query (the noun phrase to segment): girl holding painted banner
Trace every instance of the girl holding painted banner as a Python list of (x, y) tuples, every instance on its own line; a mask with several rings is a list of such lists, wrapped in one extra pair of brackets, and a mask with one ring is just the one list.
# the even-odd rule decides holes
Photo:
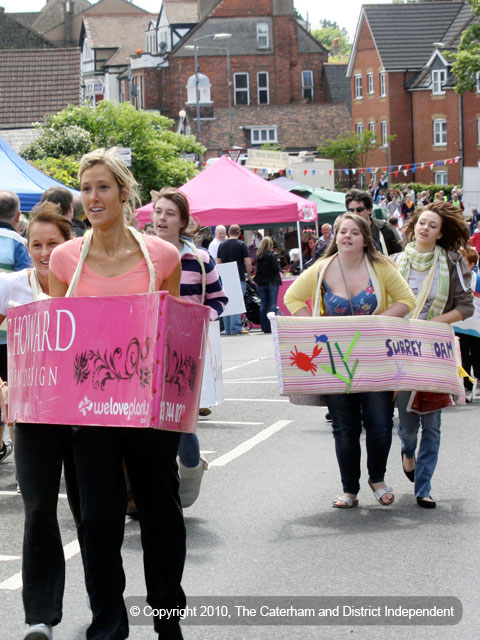
[[(168, 609), (177, 611), (186, 605), (181, 583), (185, 556), (185, 528), (178, 491), (179, 482), (176, 458), (180, 433), (146, 428), (74, 427), (74, 449), (81, 504), (79, 537), (93, 619), (86, 636), (90, 640), (128, 638), (128, 618), (123, 597), (125, 579), (121, 556), (126, 506), (126, 486), (122, 463), (124, 459), (135, 497), (141, 530), (148, 604), (155, 610)], [(126, 224), (137, 200), (135, 179), (113, 149), (99, 149), (83, 156), (79, 169), (82, 203), (93, 230), (53, 251), (50, 266), (50, 289), (53, 296), (97, 296), (126, 295), (164, 290), (178, 297), (181, 271), (179, 253), (174, 246), (154, 236), (141, 234)], [(181, 640), (182, 635), (177, 614), (166, 620), (154, 616), (154, 625), (159, 638), (166, 640)], [(121, 322), (121, 318), (112, 318), (112, 322)]]
[[(332, 316), (346, 316), (377, 314), (404, 318), (416, 304), (412, 292), (391, 261), (374, 248), (369, 225), (363, 218), (353, 213), (347, 213), (338, 217), (335, 226), (335, 235), (323, 258), (308, 269), (290, 286), (285, 295), (285, 303), (292, 315), (301, 316), (321, 315)], [(360, 436), (363, 423), (366, 433), (367, 465), (369, 476), (368, 482), (378, 502), (383, 506), (390, 506), (394, 500), (393, 490), (386, 485), (384, 478), (392, 436), (394, 403), (393, 392), (382, 392), (329, 395), (325, 396), (332, 423), (336, 452), (344, 493), (333, 501), (332, 506), (336, 508), (350, 508), (358, 505), (357, 495), (360, 488)], [(312, 298), (313, 314), (306, 304)]]
[[(51, 638), (52, 627), (61, 621), (65, 574), (65, 563), (57, 516), (57, 502), (63, 465), (68, 500), (76, 523), (80, 521), (80, 509), (76, 477), (73, 458), (72, 428), (62, 425), (16, 423), (15, 428), (15, 457), (18, 482), (24, 504), (25, 518), (22, 559), (23, 599), (26, 623), (30, 625), (24, 638)], [(70, 239), (73, 231), (70, 221), (60, 214), (57, 205), (48, 202), (42, 204), (38, 212), (30, 221), (28, 232), (28, 248), (34, 267), (17, 272), (1, 275), (0, 280), (0, 324), (4, 319), (9, 307), (30, 303), (45, 297), (49, 294), (49, 259), (54, 248)], [(6, 385), (2, 382), (3, 401), (7, 403)]]
[[(473, 298), (470, 286), (471, 276), (458, 250), (468, 245), (468, 230), (460, 210), (450, 203), (438, 200), (419, 209), (403, 229), (408, 243), (403, 252), (395, 257), (400, 272), (409, 284), (417, 298), (412, 317), (451, 324), (468, 318), (474, 313)], [(430, 494), (432, 477), (437, 463), (440, 441), (441, 410), (437, 410), (423, 415), (407, 412), (411, 392), (399, 392), (397, 397), (400, 419), (398, 431), (402, 442), (402, 463), (405, 474), (415, 485), (415, 495), (419, 506), (428, 509), (435, 508), (436, 504)], [(417, 459), (415, 455), (420, 425), (422, 430)]]
[[(158, 236), (173, 244), (180, 252), (182, 271), (180, 289), (180, 295), (187, 299), (210, 307), (210, 320), (216, 320), (222, 313), (229, 299), (222, 288), (222, 282), (214, 260), (206, 250), (198, 248), (193, 244), (192, 238), (198, 230), (190, 216), (188, 199), (181, 191), (173, 187), (165, 187), (160, 192), (152, 191), (151, 195), (154, 203), (153, 219), (155, 231)], [(193, 433), (182, 433), (178, 452), (180, 473), (180, 495), (183, 507), (191, 506), (198, 497), (204, 471), (209, 467), (206, 459), (201, 455), (198, 437)]]

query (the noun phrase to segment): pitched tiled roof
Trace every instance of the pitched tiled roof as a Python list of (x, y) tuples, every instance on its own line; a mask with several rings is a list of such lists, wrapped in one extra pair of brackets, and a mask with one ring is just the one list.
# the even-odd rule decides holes
[(147, 13), (142, 14), (114, 16), (100, 15), (87, 15), (82, 19), (89, 45), (93, 49), (116, 49), (116, 51), (108, 61), (108, 63), (117, 65), (128, 64), (130, 55), (139, 49), (145, 49), (145, 32), (154, 15)]
[(0, 49), (17, 49), (22, 48), (37, 49), (54, 47), (55, 46), (39, 34), (11, 17), (3, 12), (0, 12)]
[(382, 62), (386, 71), (401, 70), (413, 70), (422, 68), (431, 55), (434, 42), (442, 42), (452, 25), (458, 24), (457, 17), (461, 21), (460, 11), (464, 15), (466, 10), (471, 11), (464, 2), (424, 2), (426, 3), (371, 5), (365, 5), (363, 9), (375, 41)]
[(8, 16), (14, 19), (24, 25), (31, 28), (34, 22), (37, 18), (39, 16), (39, 12), (8, 12)]
[(197, 2), (188, 1), (184, 2), (180, 1), (169, 2), (168, 0), (164, 0), (163, 5), (163, 10), (167, 17), (169, 24), (195, 24), (199, 22), (198, 10), (198, 6)]
[(52, 49), (39, 50), (0, 50), (0, 128), (30, 127), (33, 122), (42, 120), (45, 115), (55, 113), (72, 104), (78, 105), (80, 100), (80, 48)]
[[(55, 26), (56, 26), (64, 22), (64, 0), (49, 0), (48, 2), (38, 14), (36, 19), (32, 26), (36, 30), (40, 33), (45, 33)], [(75, 0), (74, 7), (74, 15), (75, 15), (89, 8), (92, 4), (87, 0)]]

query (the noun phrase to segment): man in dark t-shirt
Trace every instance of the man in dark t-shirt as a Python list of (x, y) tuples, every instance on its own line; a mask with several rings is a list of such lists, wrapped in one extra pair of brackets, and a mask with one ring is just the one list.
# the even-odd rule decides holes
[[(245, 294), (246, 284), (246, 277), (250, 278), (252, 267), (251, 260), (249, 256), (247, 245), (243, 241), (239, 240), (240, 228), (236, 223), (229, 226), (228, 239), (221, 243), (218, 248), (217, 259), (218, 264), (223, 263), (236, 262), (243, 294)], [(226, 334), (230, 335), (237, 334), (244, 334), (249, 333), (247, 329), (242, 328), (241, 316), (237, 313), (236, 315), (226, 316), (223, 317)]]

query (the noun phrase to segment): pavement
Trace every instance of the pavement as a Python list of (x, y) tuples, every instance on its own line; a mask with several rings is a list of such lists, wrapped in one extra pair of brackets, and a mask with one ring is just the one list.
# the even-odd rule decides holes
[[(440, 457), (431, 492), (437, 503), (437, 510), (422, 510), (416, 504), (411, 484), (401, 471), (399, 439), (394, 433), (386, 480), (394, 489), (396, 498), (393, 507), (380, 507), (366, 483), (366, 467), (362, 460), (362, 487), (357, 508), (348, 510), (331, 509), (330, 502), (341, 490), (330, 424), (326, 422), (324, 408), (296, 406), (279, 396), (271, 337), (254, 330), (250, 335), (225, 336), (221, 338), (226, 401), (200, 422), (198, 431), (202, 449), (210, 463), (198, 501), (185, 511), (188, 546), (183, 585), (192, 607), (197, 606), (196, 624), (183, 624), (185, 640), (257, 640), (284, 639), (295, 640), (351, 638), (473, 640), (479, 638), (478, 570), (480, 502), (478, 492), (480, 469), (478, 458), (479, 402), (443, 412)], [(5, 640), (21, 639), (24, 627), (21, 594), (20, 562), (23, 521), (21, 496), (16, 495), (13, 455), (0, 468), (0, 639)], [(90, 620), (74, 524), (63, 493), (59, 500), (59, 518), (67, 559), (67, 572), (63, 621), (54, 631), (55, 640), (81, 640)], [(129, 605), (143, 605), (145, 592), (139, 524), (127, 519), (123, 552)], [(405, 616), (374, 619), (376, 606), (413, 608), (449, 604), (463, 611), (460, 621), (434, 616), (421, 619), (428, 624), (410, 624)], [(142, 615), (131, 625), (130, 638), (137, 640), (155, 637), (149, 618)], [(290, 609), (289, 616), (261, 616), (261, 606)], [(358, 614), (348, 619), (334, 615), (335, 607), (352, 606)], [(312, 605), (315, 611), (314, 619), (299, 618)], [(320, 610), (330, 608), (330, 615), (319, 616)]]

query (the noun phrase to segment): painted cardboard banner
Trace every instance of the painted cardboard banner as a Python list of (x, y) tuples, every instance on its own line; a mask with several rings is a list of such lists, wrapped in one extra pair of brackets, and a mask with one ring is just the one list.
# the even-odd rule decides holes
[(217, 406), (224, 401), (224, 395), (223, 374), (221, 354), (221, 342), (219, 321), (209, 323), (209, 328), (205, 362), (201, 392), (200, 407), (212, 407)]
[(177, 431), (194, 432), (196, 427), (209, 321), (209, 308), (171, 297), (165, 291), (151, 294), (104, 297), (56, 298), (16, 307), (8, 311), (8, 355), (9, 421), (55, 424), (135, 427), (149, 427)]
[(272, 316), (272, 325), (280, 391), (282, 395), (313, 394), (332, 394), (390, 390), (417, 390), (440, 392), (461, 396), (465, 393), (458, 369), (461, 362), (459, 348), (452, 328), (448, 325), (436, 322), (379, 316), (333, 317), (317, 317), (313, 318)]

